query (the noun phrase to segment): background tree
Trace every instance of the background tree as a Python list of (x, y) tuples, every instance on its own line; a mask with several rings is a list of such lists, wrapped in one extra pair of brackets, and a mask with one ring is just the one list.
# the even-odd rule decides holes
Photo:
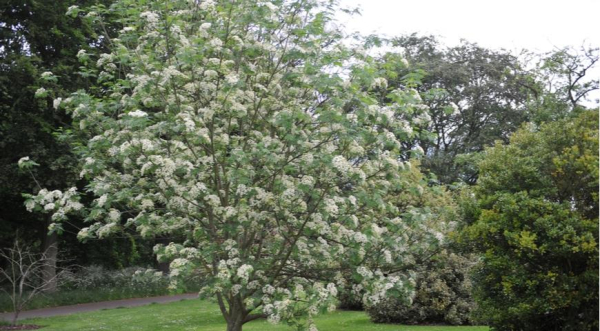
[[(591, 48), (583, 48), (579, 51), (567, 48), (545, 54), (537, 54), (523, 51), (519, 56), (504, 50), (492, 50), (464, 41), (459, 46), (445, 47), (435, 36), (420, 36), (413, 34), (396, 38), (391, 41), (404, 56), (393, 53), (386, 54), (381, 60), (379, 69), (388, 80), (391, 88), (402, 86), (413, 87), (421, 93), (425, 104), (430, 108), (431, 123), (420, 125), (420, 133), (407, 147), (419, 145), (426, 151), (422, 163), (424, 168), (437, 175), (440, 182), (448, 184), (458, 181), (474, 184), (477, 179), (477, 161), (481, 152), (497, 140), (508, 142), (510, 135), (525, 122), (539, 123), (565, 118), (575, 109), (584, 105), (590, 92), (598, 89), (598, 80), (589, 77), (589, 72), (598, 61), (598, 50)], [(405, 57), (409, 63), (402, 63)]]
[[(41, 73), (51, 69), (61, 76), (64, 88), (68, 90), (78, 85), (82, 86), (80, 78), (73, 73), (78, 66), (73, 57), (86, 40), (82, 31), (89, 29), (78, 20), (64, 17), (70, 1), (61, 2), (57, 4), (40, 1), (2, 1), (0, 45), (1, 58), (0, 91), (1, 104), (0, 117), (0, 183), (0, 198), (3, 202), (0, 212), (1, 234), (0, 247), (8, 247), (18, 229), (27, 227), (27, 231), (21, 231), (28, 236), (22, 239), (32, 243), (41, 242), (41, 250), (47, 253), (49, 258), (56, 257), (57, 249), (57, 234), (46, 236), (47, 228), (51, 221), (37, 215), (33, 217), (23, 207), (22, 192), (30, 192), (36, 185), (29, 174), (22, 175), (18, 170), (17, 161), (27, 154), (38, 160), (44, 160), (43, 166), (33, 170), (45, 187), (63, 188), (71, 186), (75, 178), (72, 165), (74, 161), (67, 146), (58, 142), (52, 135), (53, 131), (68, 122), (68, 117), (63, 113), (51, 111), (47, 103), (39, 103), (33, 95), (41, 85), (40, 78)], [(48, 290), (54, 290), (54, 286), (49, 286)], [(48, 276), (53, 273), (48, 269)], [(51, 268), (51, 263), (46, 265)]]
[(526, 53), (521, 61), (537, 64), (530, 70), (536, 78), (537, 84), (532, 84), (528, 86), (534, 93), (534, 98), (527, 104), (532, 114), (532, 121), (537, 123), (553, 121), (566, 117), (571, 113), (586, 106), (598, 105), (599, 100), (589, 100), (590, 93), (599, 89), (599, 78), (590, 78), (590, 73), (595, 67), (599, 59), (599, 49), (583, 46), (579, 49), (567, 47), (543, 54), (536, 54)]
[[(54, 100), (55, 104), (72, 112), (77, 130), (66, 136), (76, 142), (83, 175), (91, 181), (86, 190), (95, 197), (87, 218), (92, 224), (78, 233), (81, 239), (106, 237), (124, 227), (134, 228), (144, 236), (168, 235), (181, 240), (154, 247), (160, 261), (170, 261), (172, 280), (199, 268), (207, 279), (202, 294), (216, 298), (230, 330), (240, 330), (244, 323), (262, 317), (302, 326), (300, 317), (335, 308), (336, 284), (347, 270), (366, 289), (365, 302), (376, 302), (386, 295), (409, 296), (412, 282), (406, 273), (398, 270), (410, 242), (399, 234), (405, 226), (397, 207), (387, 198), (402, 188), (407, 164), (398, 160), (402, 150), (400, 141), (412, 138), (413, 132), (404, 112), (416, 108), (416, 91), (398, 89), (390, 92), (388, 98), (394, 102), (386, 106), (360, 87), (365, 85), (384, 88), (386, 80), (373, 74), (369, 59), (342, 46), (340, 32), (327, 28), (334, 6), (330, 1), (211, 2), (161, 1), (145, 3), (123, 0), (110, 9), (124, 26), (117, 38), (110, 40), (111, 52), (96, 57), (80, 52), (78, 56), (89, 64), (85, 72), (96, 77), (105, 90), (102, 94), (80, 91), (67, 98)], [(27, 203), (29, 208), (51, 212), (58, 232), (70, 213), (80, 209), (80, 197), (74, 189), (63, 192), (42, 190)], [(344, 108), (353, 97), (357, 102), (352, 109)]]
[[(449, 184), (458, 180), (473, 184), (476, 180), (477, 174), (469, 163), (462, 165), (458, 157), (483, 151), (485, 145), (491, 145), (496, 140), (508, 141), (508, 136), (524, 122), (530, 120), (525, 106), (533, 92), (523, 86), (531, 83), (532, 78), (522, 67), (517, 57), (506, 51), (496, 51), (463, 41), (460, 45), (452, 47), (444, 47), (435, 36), (418, 36), (414, 34), (393, 39), (392, 44), (403, 52), (410, 65), (386, 68), (389, 73), (394, 73), (394, 77), (390, 81), (390, 86), (403, 86), (408, 79), (417, 83), (415, 88), (423, 94), (424, 103), (430, 108), (431, 124), (425, 128), (434, 135), (422, 136), (413, 143), (421, 145), (425, 152), (423, 167), (436, 174), (441, 182)], [(386, 57), (393, 59), (394, 55), (390, 54)]]
[(481, 175), (475, 190), (480, 210), (469, 213), (476, 217), (465, 230), (466, 238), (482, 256), (482, 264), (476, 275), (480, 313), (496, 330), (597, 330), (598, 324), (598, 111), (583, 111), (575, 119), (567, 119), (543, 125), (539, 129), (532, 125), (526, 126), (513, 135), (508, 146), (500, 143), (485, 151), (485, 157), (480, 166)]
[[(80, 63), (76, 55), (82, 48), (92, 55), (106, 49), (108, 39), (104, 35), (114, 35), (118, 29), (119, 23), (109, 18), (100, 28), (90, 24), (88, 19), (76, 13), (66, 14), (70, 6), (77, 4), (83, 7), (92, 5), (105, 6), (113, 1), (65, 1), (51, 2), (40, 0), (26, 0), (22, 1), (2, 0), (0, 4), (0, 198), (0, 247), (10, 247), (18, 231), (22, 234), (22, 241), (46, 253), (48, 257), (56, 256), (60, 247), (66, 259), (82, 265), (94, 263), (113, 268), (130, 264), (152, 264), (150, 244), (141, 243), (138, 238), (126, 236), (122, 239), (113, 238), (102, 243), (91, 242), (84, 247), (76, 238), (76, 234), (83, 225), (81, 219), (72, 219), (60, 239), (56, 233), (47, 235), (51, 220), (44, 215), (28, 213), (24, 207), (24, 199), (20, 194), (38, 190), (34, 177), (43, 186), (51, 190), (62, 189), (76, 185), (83, 187), (86, 183), (79, 181), (77, 162), (70, 145), (60, 141), (55, 132), (70, 129), (70, 116), (60, 109), (53, 109), (53, 98), (58, 94), (92, 87), (94, 80), (79, 74)], [(16, 161), (27, 155), (40, 163), (26, 172), (20, 172)], [(44, 72), (52, 73), (42, 77)], [(46, 288), (52, 291), (53, 285)], [(47, 267), (52, 268), (51, 262)]]

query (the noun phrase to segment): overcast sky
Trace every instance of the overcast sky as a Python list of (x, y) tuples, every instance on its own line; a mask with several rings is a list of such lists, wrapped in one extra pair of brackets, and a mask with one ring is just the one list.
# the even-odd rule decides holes
[(447, 44), (457, 44), (461, 37), (489, 48), (504, 48), (513, 50), (524, 48), (541, 51), (549, 51), (556, 47), (570, 46), (579, 46), (583, 43), (600, 46), (600, 0), (423, 0), (341, 0), (342, 6), (357, 6), (361, 8), (362, 15), (350, 18), (346, 17), (340, 18), (349, 30), (368, 34), (374, 32), (391, 36), (415, 32), (440, 35)]
[[(545, 52), (568, 46), (579, 48), (583, 45), (595, 47), (600, 47), (600, 0), (410, 0), (340, 0), (342, 7), (360, 7), (361, 15), (350, 16), (341, 14), (338, 19), (346, 28), (348, 32), (357, 31), (364, 35), (374, 33), (390, 37), (413, 33), (438, 35), (446, 45), (457, 45), (462, 38), (488, 48), (498, 49), (502, 48), (517, 52), (522, 49), (540, 52)], [(600, 65), (588, 74), (596, 78), (600, 76)], [(590, 95), (592, 100), (600, 99), (600, 92), (596, 91)]]

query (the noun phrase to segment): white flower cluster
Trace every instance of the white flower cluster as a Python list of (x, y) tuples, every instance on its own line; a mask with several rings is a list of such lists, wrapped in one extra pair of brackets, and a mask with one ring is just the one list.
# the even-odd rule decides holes
[(343, 156), (339, 155), (337, 155), (332, 159), (332, 163), (333, 167), (342, 173), (345, 173), (349, 171), (351, 167), (351, 165)]
[(69, 15), (74, 15), (78, 12), (79, 8), (77, 5), (72, 5), (67, 8), (67, 10), (66, 14)]
[(183, 268), (188, 265), (189, 260), (181, 258), (177, 258), (172, 261), (169, 268), (177, 270)]
[(62, 98), (59, 97), (59, 98), (54, 99), (53, 103), (53, 107), (54, 109), (58, 109), (60, 106), (62, 102)]
[(245, 282), (248, 282), (250, 274), (253, 270), (253, 268), (251, 265), (245, 264), (241, 266), (240, 266), (237, 271), (237, 276)]
[(81, 51), (80, 49), (76, 55), (78, 59), (79, 58), (82, 59), (87, 57), (87, 53), (85, 49), (81, 49)]
[(145, 112), (140, 110), (141, 109), (135, 109), (137, 110), (128, 113), (129, 116), (137, 118), (147, 117), (149, 115)]
[(140, 14), (140, 17), (145, 19), (150, 29), (155, 29), (159, 21), (159, 17), (158, 14), (152, 11), (145, 11)]
[[(46, 189), (40, 190), (36, 196), (30, 196), (25, 204), (27, 210), (31, 212), (37, 207), (41, 207), (44, 212), (52, 213), (52, 220), (56, 222), (62, 221), (66, 219), (68, 214), (71, 213), (77, 212), (83, 209), (83, 205), (79, 201), (76, 188), (72, 188), (64, 192), (58, 190), (50, 191)], [(54, 229), (60, 229), (55, 227)]]
[(46, 89), (42, 87), (38, 89), (37, 89), (35, 93), (35, 96), (36, 98), (40, 98), (45, 97), (48, 93)]
[(452, 110), (451, 114), (454, 115), (458, 114), (459, 112), (459, 107), (453, 102), (452, 101), (449, 105)]
[(378, 77), (373, 80), (371, 87), (386, 89), (388, 85), (388, 81), (384, 78), (382, 77)]
[(92, 237), (92, 232), (91, 232), (89, 227), (84, 227), (79, 232), (78, 231), (77, 238), (82, 241), (91, 237)]

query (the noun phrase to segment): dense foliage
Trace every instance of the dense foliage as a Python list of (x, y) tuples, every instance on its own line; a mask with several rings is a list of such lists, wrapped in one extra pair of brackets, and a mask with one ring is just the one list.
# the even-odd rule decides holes
[[(432, 259), (438, 259), (434, 257), (440, 252), (447, 236), (453, 231), (458, 219), (458, 211), (451, 194), (442, 186), (434, 185), (432, 179), (422, 174), (420, 170), (420, 164), (413, 159), (409, 164), (411, 168), (403, 174), (403, 187), (388, 198), (395, 205), (406, 224), (400, 230), (401, 235), (406, 238), (410, 244), (405, 252), (403, 252), (402, 263), (397, 266), (400, 270), (411, 271), (421, 270), (423, 266), (431, 266)], [(370, 305), (363, 300), (364, 290), (351, 281), (346, 283), (338, 298), (342, 309), (362, 310), (365, 304)], [(408, 298), (399, 298), (394, 302), (401, 302), (405, 304), (412, 299)], [(429, 241), (428, 245), (416, 244)], [(434, 230), (437, 238), (430, 235)], [(420, 275), (416, 274), (417, 285)]]
[(487, 150), (481, 166), (481, 176), (476, 191), (480, 210), (474, 214), (477, 218), (466, 230), (468, 240), (483, 256), (481, 267), (476, 274), (478, 300), (481, 308), (480, 313), (496, 330), (598, 330), (598, 111), (583, 111), (575, 118), (546, 124), (538, 128), (530, 124), (514, 134), (509, 145), (498, 144)]
[[(90, 41), (93, 30), (79, 19), (64, 17), (67, 7), (76, 1), (62, 1), (58, 3), (32, 0), (28, 1), (2, 1), (0, 45), (0, 181), (0, 197), (3, 202), (0, 206), (0, 243), (4, 248), (11, 243), (15, 232), (20, 229), (29, 241), (42, 241), (46, 236), (47, 221), (43, 215), (32, 215), (22, 208), (24, 200), (20, 193), (39, 189), (30, 174), (20, 174), (16, 163), (22, 156), (28, 156), (41, 162), (41, 166), (34, 170), (37, 178), (44, 187), (59, 188), (71, 186), (77, 178), (73, 171), (74, 160), (67, 145), (59, 143), (53, 135), (54, 131), (69, 121), (69, 117), (62, 112), (54, 112), (49, 104), (34, 97), (36, 90), (44, 84), (40, 74), (48, 70), (53, 70), (61, 79), (61, 89), (72, 90), (84, 86), (85, 80), (76, 74), (79, 64), (74, 56), (81, 47)], [(45, 98), (52, 99), (47, 93)]]
[(477, 261), (477, 257), (473, 256), (468, 257), (444, 250), (417, 268), (416, 284), (416, 293), (412, 301), (408, 303), (396, 298), (387, 298), (375, 305), (366, 306), (366, 310), (372, 321), (379, 323), (425, 324), (436, 324), (440, 323), (454, 325), (473, 324), (472, 312), (476, 306), (471, 294), (473, 285), (470, 276), (471, 272)]

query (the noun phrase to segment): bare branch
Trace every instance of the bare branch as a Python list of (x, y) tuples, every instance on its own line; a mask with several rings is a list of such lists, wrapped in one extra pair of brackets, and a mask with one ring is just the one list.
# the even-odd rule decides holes
[(0, 251), (0, 258), (6, 260), (6, 267), (0, 269), (0, 281), (5, 281), (10, 284), (10, 289), (0, 289), (10, 298), (14, 312), (12, 323), (14, 326), (21, 311), (38, 295), (47, 289), (50, 284), (55, 282), (64, 274), (64, 270), (57, 273), (51, 277), (44, 277), (44, 267), (50, 265), (49, 257), (45, 252), (40, 254), (32, 252), (31, 248), (23, 245), (16, 239), (12, 248), (8, 248)]

